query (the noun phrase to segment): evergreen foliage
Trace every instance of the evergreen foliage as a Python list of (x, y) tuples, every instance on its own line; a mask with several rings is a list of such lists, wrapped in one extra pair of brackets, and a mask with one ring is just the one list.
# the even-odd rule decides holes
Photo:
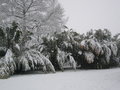
[[(111, 33), (107, 30), (96, 30), (94, 31), (92, 30), (85, 35), (74, 32), (72, 29), (70, 30), (65, 31), (61, 32), (56, 32), (53, 34), (47, 34), (46, 36), (42, 36), (41, 39), (41, 43), (40, 43), (36, 40), (35, 36), (32, 32), (28, 31), (28, 33), (23, 38), (21, 32), (18, 28), (19, 23), (18, 25), (16, 22), (13, 22), (11, 26), (12, 27), (2, 28), (0, 29), (1, 39), (1, 44), (0, 55), (2, 56), (0, 60), (0, 77), (2, 78), (6, 78), (15, 73), (17, 73), (29, 71), (33, 71), (37, 70), (38, 71), (49, 72), (53, 72), (53, 73), (57, 70), (65, 71), (63, 70), (66, 68), (72, 68), (76, 71), (76, 68), (93, 69), (101, 69), (106, 68), (115, 67), (120, 65), (120, 62), (118, 52), (119, 51), (118, 42), (116, 38), (111, 36)], [(6, 45), (4, 45), (3, 41), (6, 41)], [(104, 32), (104, 38), (102, 38), (103, 34)], [(99, 37), (98, 33), (99, 34), (101, 35)], [(4, 49), (3, 45), (4, 46), (6, 47)], [(4, 51), (4, 55), (3, 53), (2, 51)]]

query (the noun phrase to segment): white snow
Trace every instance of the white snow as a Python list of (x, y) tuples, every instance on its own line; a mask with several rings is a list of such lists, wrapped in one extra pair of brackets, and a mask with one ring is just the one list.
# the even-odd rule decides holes
[(20, 52), (20, 46), (17, 44), (15, 46)]
[(84, 55), (87, 62), (88, 64), (89, 62), (89, 64), (94, 62), (94, 58), (95, 58), (94, 54), (91, 52), (85, 52)]
[(31, 74), (19, 75), (13, 76), (8, 79), (2, 80), (0, 80), (0, 90), (120, 90), (120, 68), (118, 68), (116, 69), (97, 70), (84, 70), (70, 71), (70, 70), (63, 72), (58, 72), (54, 74)]

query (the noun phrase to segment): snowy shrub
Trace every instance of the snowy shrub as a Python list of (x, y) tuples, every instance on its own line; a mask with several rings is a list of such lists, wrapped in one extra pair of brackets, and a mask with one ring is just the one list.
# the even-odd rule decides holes
[(59, 66), (62, 71), (64, 70), (64, 64), (66, 59), (66, 55), (65, 52), (64, 52), (59, 49), (58, 50), (57, 58), (58, 64)]
[(0, 78), (6, 78), (15, 73), (16, 67), (16, 66), (13, 55), (12, 51), (9, 49), (8, 49), (5, 56), (0, 59)]
[[(83, 34), (79, 34), (71, 30), (61, 32), (52, 34), (53, 35), (49, 34), (39, 37), (39, 41), (36, 36), (35, 34), (29, 31), (28, 32), (21, 40), (20, 36), (21, 32), (17, 30), (17, 24), (14, 22), (11, 27), (9, 27), (5, 30), (7, 30), (7, 34), (3, 36), (6, 38), (4, 38), (0, 36), (0, 40), (7, 40), (7, 42), (6, 47), (2, 47), (6, 45), (0, 44), (0, 71), (0, 77), (2, 78), (6, 78), (15, 73), (22, 72), (30, 71), (34, 71), (36, 70), (38, 71), (51, 72), (55, 73), (56, 70), (60, 70), (64, 71), (65, 68), (70, 68), (72, 67), (75, 71), (78, 66), (82, 68), (99, 69), (107, 68), (111, 67), (118, 66), (120, 65), (120, 61), (118, 57), (117, 57), (119, 49), (118, 47), (118, 43), (115, 42), (117, 41), (111, 41), (111, 35), (109, 31), (107, 30), (104, 31), (100, 30), (96, 30), (95, 33), (91, 31), (86, 34), (86, 36)], [(1, 30), (0, 34), (0, 35), (2, 35), (1, 33), (5, 33)], [(103, 39), (102, 35), (103, 36), (105, 37)], [(99, 35), (101, 36), (96, 36)]]
[(103, 55), (104, 51), (103, 52), (102, 45), (98, 42), (96, 42), (95, 50), (94, 51), (95, 55), (99, 56), (102, 55)]
[(93, 39), (88, 39), (86, 42), (88, 43), (85, 43), (89, 45), (88, 46), (93, 52), (95, 49), (96, 45), (96, 41)]
[(46, 67), (47, 71), (51, 71), (51, 72), (55, 73), (55, 71), (54, 67), (49, 59), (40, 53), (39, 54), (43, 61)]
[(108, 46), (111, 50), (112, 56), (115, 57), (117, 56), (118, 50), (117, 46), (114, 42), (110, 42)]
[(112, 60), (111, 57), (112, 53), (110, 48), (106, 45), (108, 44), (103, 44), (102, 47), (103, 52), (97, 59), (98, 63), (98, 67), (101, 69), (104, 68), (109, 68), (110, 66), (110, 61)]
[[(4, 61), (4, 58), (1, 58), (0, 61), (0, 79), (4, 79), (9, 77), (10, 75), (9, 71), (9, 67), (7, 65)], [(3, 60), (2, 61), (2, 59), (3, 59)]]
[(68, 54), (67, 57), (68, 61), (70, 65), (70, 67), (71, 65), (73, 69), (76, 70), (77, 65), (75, 60), (72, 55), (71, 57), (71, 54)]
[(93, 53), (98, 56), (103, 53), (102, 47), (99, 42), (95, 39), (88, 39), (87, 43), (88, 41), (88, 46)]
[(95, 55), (91, 52), (84, 52), (84, 56), (86, 61), (87, 61), (88, 64), (90, 64), (94, 62)]
[(108, 64), (109, 64), (110, 59), (111, 55), (111, 51), (109, 47), (105, 44), (103, 44), (102, 48), (103, 46), (103, 48), (105, 59)]
[(53, 36), (49, 36), (47, 37), (43, 37), (43, 42), (39, 49), (38, 50), (50, 60), (55, 69), (56, 70), (60, 70), (57, 60), (57, 46), (55, 38)]
[[(59, 33), (55, 33), (54, 35), (50, 36), (43, 40), (44, 42), (42, 43), (44, 43), (41, 49), (45, 55), (46, 56), (51, 60), (54, 60), (52, 61), (51, 61), (54, 66), (55, 68), (61, 65), (56, 64), (56, 65), (52, 62), (57, 63), (59, 62), (57, 61), (56, 60), (56, 54), (58, 59), (58, 55), (55, 53), (59, 53), (59, 51), (57, 51), (57, 47), (65, 53), (72, 53), (73, 58), (74, 58), (77, 63), (77, 65), (81, 65), (81, 63), (83, 67), (85, 63), (86, 65), (84, 66), (91, 65), (95, 68), (98, 68), (98, 66), (103, 64), (103, 66), (111, 64), (110, 63), (111, 57), (115, 57), (117, 54), (117, 47), (115, 43), (114, 42), (110, 42), (111, 38), (109, 31), (107, 30), (104, 31), (100, 30), (95, 31), (95, 34), (93, 31), (86, 35), (89, 35), (87, 36), (81, 35), (71, 30), (70, 30)], [(103, 33), (105, 37), (105, 39), (100, 36), (96, 36), (102, 33)], [(62, 59), (63, 58), (65, 57), (61, 57), (61, 64), (62, 62), (63, 64)], [(104, 41), (99, 40), (101, 37), (103, 40)], [(107, 43), (105, 43), (106, 41), (107, 39)], [(44, 47), (44, 51), (43, 49)], [(88, 58), (89, 57), (91, 58)], [(93, 58), (95, 59), (92, 59)]]
[(119, 66), (119, 58), (117, 57), (118, 51), (118, 50), (117, 46), (115, 42), (108, 42), (108, 47), (109, 47), (111, 51), (110, 64), (109, 66), (111, 67), (115, 66), (113, 67), (118, 66)]
[(92, 38), (90, 39), (88, 39), (81, 41), (80, 46), (81, 49), (86, 51), (90, 51), (94, 53), (94, 54), (98, 56), (103, 53), (102, 48), (102, 46), (100, 44), (96, 39)]
[(87, 45), (87, 40), (83, 40), (82, 42), (81, 40), (80, 47), (82, 50), (89, 50), (88, 43)]
[(49, 71), (55, 72), (55, 70), (52, 64), (49, 60), (50, 59), (48, 59), (38, 51), (34, 49), (30, 49), (32, 50), (28, 50), (23, 53), (22, 56), (19, 57), (18, 66), (18, 70), (23, 71), (38, 70), (43, 70), (44, 72)]
[(59, 66), (62, 71), (63, 71), (66, 66), (64, 65), (68, 65), (71, 66), (75, 71), (76, 69), (76, 63), (74, 59), (71, 55), (71, 53), (69, 53), (62, 51), (59, 49), (58, 50), (57, 58), (58, 64)]

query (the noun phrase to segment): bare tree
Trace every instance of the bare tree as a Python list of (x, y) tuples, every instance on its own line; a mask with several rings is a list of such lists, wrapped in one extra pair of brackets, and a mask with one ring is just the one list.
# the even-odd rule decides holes
[[(0, 0), (1, 1), (0, 8), (1, 17), (3, 22), (6, 23), (4, 22), (9, 22), (9, 23), (13, 21), (15, 21), (19, 22), (24, 33), (28, 30), (30, 30), (34, 32), (36, 32), (40, 34), (45, 32), (49, 32), (60, 31), (61, 28), (63, 23), (64, 23), (63, 14), (63, 8), (61, 8), (60, 4), (56, 1), (58, 0), (5, 0), (3, 3), (3, 0)], [(4, 16), (5, 18), (2, 17)]]

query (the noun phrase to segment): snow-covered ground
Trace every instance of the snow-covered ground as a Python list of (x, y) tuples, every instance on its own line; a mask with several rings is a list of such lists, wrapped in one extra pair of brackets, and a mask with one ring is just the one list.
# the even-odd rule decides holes
[(13, 76), (8, 79), (2, 80), (0, 80), (0, 90), (120, 90), (120, 68), (118, 68), (116, 69), (97, 70), (84, 70), (70, 71), (70, 70), (63, 72), (58, 72), (54, 74), (31, 74), (17, 75)]

